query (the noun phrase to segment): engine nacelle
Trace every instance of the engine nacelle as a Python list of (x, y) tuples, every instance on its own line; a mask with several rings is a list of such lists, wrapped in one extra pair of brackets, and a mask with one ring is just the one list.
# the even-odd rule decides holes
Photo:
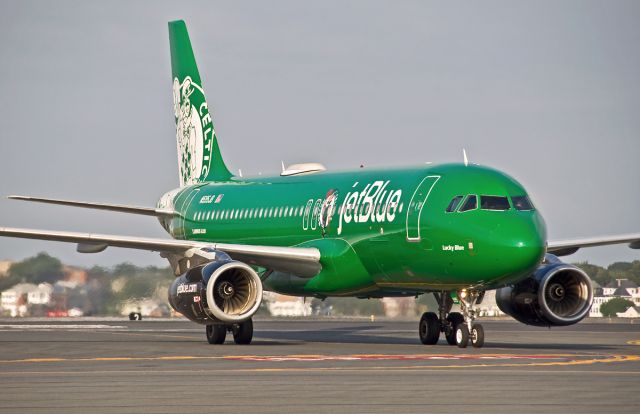
[(528, 278), (521, 281), (514, 285), (501, 288), (496, 291), (496, 302), (501, 311), (526, 324), (537, 326), (563, 326), (575, 324), (587, 316), (593, 302), (593, 291), (590, 278), (584, 271), (572, 265), (561, 262), (555, 256), (547, 255), (543, 264)]
[(173, 282), (169, 290), (169, 302), (174, 309), (192, 321), (203, 324), (224, 323), (229, 324), (242, 322), (253, 316), (260, 306), (262, 299), (262, 283), (258, 275), (251, 267), (244, 263), (231, 260), (227, 255), (218, 253), (219, 260), (192, 268)]

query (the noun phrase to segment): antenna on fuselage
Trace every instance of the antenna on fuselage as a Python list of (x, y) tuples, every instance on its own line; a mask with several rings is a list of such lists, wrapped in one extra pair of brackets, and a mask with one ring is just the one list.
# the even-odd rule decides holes
[(240, 169), (238, 169), (239, 177), (243, 178), (241, 177), (243, 177), (242, 170)]
[(465, 166), (468, 166), (468, 159), (467, 154), (465, 149), (463, 147), (463, 159)]
[(284, 172), (285, 170), (285, 166), (283, 161), (281, 161), (281, 172)]

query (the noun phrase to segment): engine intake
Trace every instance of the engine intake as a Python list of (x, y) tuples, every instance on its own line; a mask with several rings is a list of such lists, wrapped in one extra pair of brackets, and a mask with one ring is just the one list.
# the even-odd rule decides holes
[(590, 278), (584, 271), (572, 265), (561, 262), (555, 256), (547, 255), (545, 261), (532, 276), (514, 285), (501, 288), (496, 291), (496, 302), (501, 311), (513, 317), (523, 323), (536, 326), (564, 326), (577, 323), (587, 316), (593, 301), (593, 291)]
[(253, 316), (260, 306), (262, 299), (262, 284), (258, 275), (251, 267), (244, 263), (231, 260), (226, 254), (217, 253), (219, 260), (189, 269), (186, 273), (175, 279), (169, 290), (169, 302), (174, 309), (192, 321), (204, 324), (221, 323), (239, 323)]

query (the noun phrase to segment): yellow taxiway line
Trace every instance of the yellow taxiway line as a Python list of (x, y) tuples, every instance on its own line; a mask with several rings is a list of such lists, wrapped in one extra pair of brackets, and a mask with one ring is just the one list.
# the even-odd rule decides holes
[[(226, 368), (226, 372), (319, 372), (342, 371), (401, 371), (488, 368), (558, 367), (581, 366), (599, 364), (633, 362), (640, 362), (640, 355), (603, 355), (596, 358), (592, 355), (563, 354), (530, 356), (514, 354), (486, 354), (478, 355), (472, 359), (464, 355), (435, 355), (427, 354), (417, 355), (405, 355), (416, 361), (421, 357), (431, 360), (450, 359), (454, 361), (481, 359), (482, 360), (519, 359), (571, 358), (563, 361), (502, 362), (440, 365), (426, 365), (422, 364), (390, 366), (354, 366), (318, 367), (268, 367)], [(163, 356), (141, 357), (104, 357), (82, 358), (32, 358), (9, 360), (0, 360), (0, 364), (29, 364), (67, 362), (119, 362), (142, 361), (177, 361), (200, 360), (252, 361), (256, 358), (263, 362), (273, 358), (273, 362), (280, 362), (283, 358), (298, 362), (313, 362), (315, 358), (323, 358), (318, 361), (326, 360), (347, 362), (355, 360), (361, 361), (373, 361), (377, 356), (384, 360), (402, 360), (403, 355), (387, 355), (373, 354), (371, 355), (342, 355), (338, 356), (316, 355), (260, 356), (237, 355), (233, 356)], [(0, 374), (12, 375), (17, 372), (5, 372)]]

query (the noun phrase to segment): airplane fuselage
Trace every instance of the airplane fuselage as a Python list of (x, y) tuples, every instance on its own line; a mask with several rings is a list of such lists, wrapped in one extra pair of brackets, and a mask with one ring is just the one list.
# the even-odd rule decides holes
[[(265, 288), (287, 294), (324, 296), (349, 295), (368, 297), (387, 295), (410, 295), (431, 290), (450, 290), (469, 285), (484, 289), (496, 288), (528, 276), (540, 263), (544, 255), (546, 236), (545, 224), (537, 210), (516, 210), (512, 197), (526, 197), (525, 189), (512, 178), (496, 170), (474, 165), (446, 164), (404, 169), (369, 170), (365, 169), (343, 172), (322, 172), (292, 176), (242, 178), (234, 177), (231, 181), (199, 183), (169, 192), (159, 201), (159, 207), (175, 209), (180, 216), (160, 220), (162, 225), (174, 238), (203, 241), (229, 242), (260, 245), (315, 247), (322, 253), (323, 270), (313, 278), (306, 278), (275, 272), (265, 280)], [(481, 196), (508, 197), (509, 203), (506, 210), (482, 208)], [(470, 195), (477, 195), (477, 207), (461, 212), (462, 205)], [(456, 196), (462, 196), (455, 212), (446, 210)]]

